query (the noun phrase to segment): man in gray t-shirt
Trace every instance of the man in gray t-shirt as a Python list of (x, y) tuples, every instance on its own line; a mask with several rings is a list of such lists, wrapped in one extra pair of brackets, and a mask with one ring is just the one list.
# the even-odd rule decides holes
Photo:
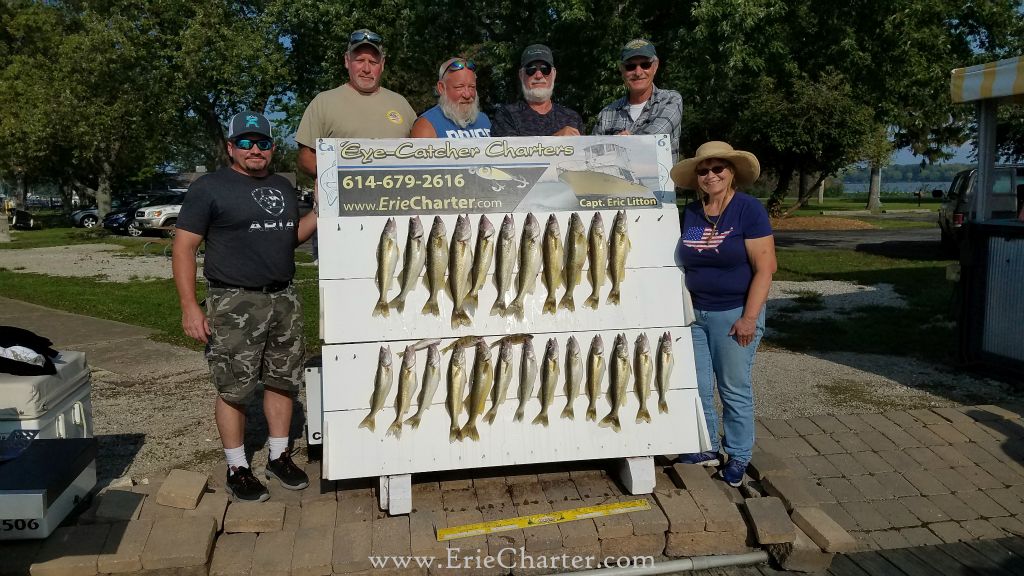
[[(295, 190), (286, 179), (269, 171), (269, 164), (275, 148), (270, 123), (262, 114), (246, 111), (233, 116), (229, 127), (227, 148), (232, 165), (197, 179), (189, 189), (178, 217), (171, 262), (181, 307), (184, 333), (206, 345), (206, 356), (218, 395), (214, 414), (228, 464), (226, 490), (239, 500), (267, 500), (270, 492), (252, 473), (243, 445), (246, 401), (261, 381), (264, 387), (263, 405), (269, 428), (267, 478), (276, 477), (286, 489), (300, 490), (310, 483), (304, 471), (292, 462), (288, 449), (293, 399), (301, 384), (304, 347), (302, 304), (292, 283), (295, 271), (294, 256), (296, 246), (310, 237), (316, 226), (315, 210), (299, 219)], [(204, 272), (208, 285), (205, 314), (196, 299), (196, 250), (206, 240)]]

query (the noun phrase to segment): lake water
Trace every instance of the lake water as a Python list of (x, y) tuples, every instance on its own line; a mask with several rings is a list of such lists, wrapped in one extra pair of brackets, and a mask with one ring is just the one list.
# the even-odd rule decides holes
[[(904, 181), (892, 182), (888, 182), (883, 179), (881, 183), (881, 189), (883, 193), (890, 192), (904, 193), (909, 194), (920, 190), (925, 192), (928, 197), (933, 189), (948, 190), (950, 182)], [(843, 182), (844, 192), (851, 194), (868, 193), (869, 182), (854, 182), (856, 183)]]

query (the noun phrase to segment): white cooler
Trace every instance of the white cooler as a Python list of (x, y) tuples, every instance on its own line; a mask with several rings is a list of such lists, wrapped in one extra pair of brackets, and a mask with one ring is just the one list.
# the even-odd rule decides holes
[(92, 438), (34, 440), (17, 458), (0, 463), (0, 541), (47, 538), (96, 485), (96, 467), (97, 441)]
[(84, 352), (62, 351), (53, 361), (57, 371), (57, 375), (27, 376), (18, 376), (0, 373), (0, 439), (5, 438), (13, 429), (39, 430), (38, 439), (92, 438), (91, 378)]

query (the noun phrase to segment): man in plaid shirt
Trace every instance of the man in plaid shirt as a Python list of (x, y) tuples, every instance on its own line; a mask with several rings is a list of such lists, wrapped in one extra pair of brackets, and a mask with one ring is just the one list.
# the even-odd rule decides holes
[(600, 111), (593, 135), (624, 135), (669, 134), (671, 143), (673, 162), (677, 161), (682, 119), (682, 98), (678, 92), (657, 88), (653, 81), (658, 68), (658, 60), (654, 45), (643, 39), (635, 39), (627, 43), (621, 51), (619, 68), (627, 89), (626, 96), (610, 104)]

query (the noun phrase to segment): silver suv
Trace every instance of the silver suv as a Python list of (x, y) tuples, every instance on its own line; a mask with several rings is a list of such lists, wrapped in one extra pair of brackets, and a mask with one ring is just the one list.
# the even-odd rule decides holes
[[(977, 181), (977, 168), (958, 172), (944, 195), (941, 190), (933, 190), (933, 196), (944, 199), (938, 213), (938, 222), (940, 227), (943, 248), (948, 252), (954, 252), (962, 239), (962, 226), (976, 208), (976, 203), (974, 191)], [(989, 208), (992, 218), (1012, 218), (1017, 216), (1024, 201), (1024, 165), (997, 165), (994, 172), (993, 189)]]
[(158, 197), (155, 202), (147, 206), (141, 207), (135, 212), (134, 219), (136, 226), (144, 232), (148, 230), (159, 229), (168, 236), (173, 236), (174, 227), (185, 196), (184, 192)]

